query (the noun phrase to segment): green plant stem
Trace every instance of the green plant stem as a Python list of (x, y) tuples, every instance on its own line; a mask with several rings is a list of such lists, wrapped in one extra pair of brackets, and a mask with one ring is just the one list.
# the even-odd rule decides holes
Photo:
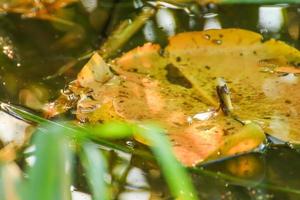
[(123, 21), (107, 40), (101, 47), (99, 51), (100, 55), (105, 59), (107, 59), (117, 54), (118, 52), (131, 37), (143, 26), (148, 19), (154, 15), (155, 11), (153, 8), (147, 7), (142, 10), (142, 11), (133, 21), (129, 20)]
[(35, 200), (54, 200), (52, 199), (60, 200), (64, 200), (71, 199), (70, 187), (71, 183), (71, 179), (72, 175), (70, 166), (72, 158), (72, 153), (71, 149), (69, 145), (69, 141), (65, 135), (61, 134), (62, 128), (59, 127), (46, 125), (45, 128), (48, 132), (44, 132), (39, 129), (33, 139), (33, 142), (36, 148), (35, 153), (35, 162), (33, 166), (27, 168), (26, 172), (30, 178), (26, 181), (25, 185), (24, 196), (23, 200), (28, 200), (26, 199)]
[(92, 140), (101, 146), (105, 149), (109, 148), (110, 149), (121, 151), (135, 155), (140, 156), (147, 159), (152, 160), (154, 159), (152, 155), (149, 152), (141, 150), (137, 150), (121, 145), (110, 142), (106, 140), (104, 140), (98, 136), (89, 133), (89, 130), (79, 126), (72, 126), (69, 124), (48, 120), (32, 113), (25, 110), (16, 106), (2, 102), (0, 102), (0, 110), (1, 110), (9, 114), (27, 122), (34, 125), (45, 124), (49, 124), (58, 127), (63, 128), (68, 136), (72, 137), (78, 140)]
[(197, 200), (198, 198), (197, 193), (196, 193), (191, 180), (187, 172), (183, 166), (179, 163), (175, 157), (171, 148), (171, 145), (168, 140), (164, 133), (162, 134), (163, 130), (153, 125), (145, 124), (147, 125), (142, 125), (138, 127), (136, 132), (142, 137), (146, 139), (150, 143), (150, 147), (154, 154), (168, 184), (172, 195), (177, 199), (192, 200)]
[[(190, 178), (184, 167), (180, 164), (174, 156), (172, 151), (171, 146), (166, 136), (162, 134), (162, 130), (152, 125), (145, 125), (143, 126), (134, 126), (132, 129), (132, 133), (136, 132), (139, 134), (152, 144), (151, 148), (163, 172), (170, 189), (173, 196), (180, 199), (191, 200), (197, 200), (198, 198)], [(100, 145), (111, 148), (112, 147), (115, 149), (136, 154), (137, 152), (128, 148), (121, 147), (111, 144), (106, 141), (100, 140), (99, 135), (97, 138), (97, 134), (89, 134), (90, 129), (85, 129), (81, 127), (74, 127), (68, 124), (54, 122), (43, 118), (26, 111), (15, 106), (10, 105), (5, 103), (0, 103), (1, 110), (6, 112), (17, 117), (25, 119), (25, 120), (39, 124), (47, 124), (46, 129), (42, 126), (39, 130), (40, 132), (49, 133), (48, 127), (53, 127), (51, 134), (55, 130), (60, 133), (63, 133), (69, 137), (72, 137), (79, 140), (81, 144), (85, 144), (90, 140), (98, 140)], [(82, 157), (82, 161), (83, 159), (86, 163), (85, 168), (87, 169), (90, 167), (91, 157), (87, 156), (86, 152)], [(95, 148), (87, 147), (85, 151), (91, 151), (95, 152)], [(101, 158), (97, 160), (101, 163)], [(147, 156), (143, 153), (144, 154), (139, 156)], [(90, 136), (94, 137), (96, 138), (90, 138)], [(89, 176), (93, 176), (91, 173)]]
[(218, 179), (222, 179), (228, 181), (233, 182), (237, 184), (239, 183), (241, 185), (255, 185), (255, 187), (257, 187), (269, 189), (271, 190), (295, 194), (300, 195), (300, 190), (295, 189), (287, 187), (278, 186), (270, 184), (262, 183), (258, 183), (255, 181), (248, 180), (236, 177), (219, 172), (215, 172), (201, 168), (189, 168), (189, 171), (195, 173), (211, 177)]
[(92, 192), (93, 200), (107, 200), (111, 199), (110, 196), (110, 191), (109, 191), (107, 183), (105, 181), (105, 176), (107, 172), (107, 163), (105, 158), (94, 143), (89, 142), (85, 142), (81, 144), (81, 148), (80, 155), (81, 162), (85, 170), (87, 179)]

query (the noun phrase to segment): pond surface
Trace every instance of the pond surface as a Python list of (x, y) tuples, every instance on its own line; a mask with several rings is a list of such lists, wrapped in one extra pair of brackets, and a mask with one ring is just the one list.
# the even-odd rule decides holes
[[(55, 99), (66, 84), (75, 79), (78, 72), (86, 60), (75, 61), (99, 47), (106, 37), (111, 34), (116, 24), (137, 14), (142, 7), (154, 3), (138, 0), (134, 0), (125, 2), (121, 1), (115, 4), (111, 1), (103, 1), (94, 12), (88, 14), (80, 4), (72, 5), (62, 9), (59, 15), (75, 23), (73, 27), (56, 22), (43, 20), (29, 19), (23, 19), (17, 14), (0, 15), (0, 100), (11, 102), (38, 110), (43, 103)], [(125, 46), (119, 53), (124, 52), (148, 41), (165, 45), (169, 36), (182, 32), (216, 28), (241, 28), (262, 33), (266, 39), (271, 37), (282, 40), (299, 49), (300, 27), (300, 6), (292, 5), (265, 6), (261, 5), (218, 5), (210, 4), (204, 7), (192, 4), (187, 7), (174, 6), (167, 4), (163, 4), (154, 17), (147, 21), (145, 25)], [(205, 165), (191, 173), (201, 199), (218, 199), (299, 199), (300, 193), (300, 154), (294, 149), (284, 145), (267, 148), (263, 153), (252, 153), (234, 158)], [(128, 154), (110, 152), (114, 170), (118, 170), (120, 182), (119, 199), (172, 199), (155, 162), (141, 157)], [(79, 165), (75, 190), (87, 192), (86, 185), (80, 174), (81, 168)], [(137, 144), (133, 141), (120, 141), (130, 147), (145, 149), (145, 147)]]

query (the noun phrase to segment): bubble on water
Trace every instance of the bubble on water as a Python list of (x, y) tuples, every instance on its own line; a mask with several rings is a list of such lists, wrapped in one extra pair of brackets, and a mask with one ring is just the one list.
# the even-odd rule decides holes
[(212, 40), (212, 41), (214, 44), (221, 45), (222, 44), (222, 40)]
[(216, 13), (207, 13), (203, 16), (204, 20), (204, 25), (203, 30), (216, 29), (221, 29), (222, 27), (220, 20), (218, 18), (218, 14)]
[(204, 34), (204, 38), (208, 40), (212, 39), (210, 38), (212, 37), (208, 34)]
[(15, 52), (14, 48), (12, 44), (12, 41), (7, 37), (0, 37), (0, 48), (2, 48), (2, 53), (8, 57), (10, 59), (14, 59), (15, 57)]
[(126, 145), (132, 148), (134, 148), (135, 144), (133, 141), (129, 140), (127, 142), (126, 140)]
[(190, 115), (188, 118), (187, 116), (187, 120), (188, 124), (190, 124), (191, 125), (193, 121), (193, 119)]

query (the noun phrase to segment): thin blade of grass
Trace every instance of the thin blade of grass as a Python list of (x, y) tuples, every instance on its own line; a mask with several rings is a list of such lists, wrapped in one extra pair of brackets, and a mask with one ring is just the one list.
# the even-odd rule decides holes
[(197, 200), (198, 198), (190, 178), (184, 167), (179, 163), (172, 152), (171, 145), (166, 136), (162, 134), (163, 130), (155, 126), (151, 125), (145, 125), (141, 128), (137, 128), (137, 134), (146, 139), (151, 144), (151, 148), (155, 156), (169, 186), (170, 190), (172, 194), (176, 199), (193, 200)]
[(226, 174), (220, 172), (216, 172), (204, 169), (205, 168), (190, 168), (189, 170), (194, 173), (207, 176), (218, 179), (222, 179), (228, 182), (231, 182), (235, 184), (235, 185), (246, 186), (254, 186), (260, 188), (264, 188), (276, 191), (295, 194), (300, 195), (300, 190), (283, 186), (279, 186), (271, 184), (265, 183), (258, 183), (255, 181), (240, 178), (236, 177)]
[[(194, 188), (190, 179), (183, 166), (177, 161), (172, 152), (171, 145), (165, 135), (160, 133), (163, 131), (154, 126), (149, 125), (142, 128), (132, 128), (136, 131), (144, 138), (150, 142), (150, 144), (155, 144), (151, 148), (154, 153), (161, 168), (165, 176), (173, 196), (180, 199), (191, 200), (196, 200), (198, 199)], [(100, 134), (90, 133), (91, 130), (85, 129), (81, 127), (74, 128), (74, 127), (69, 125), (55, 122), (47, 120), (17, 107), (12, 106), (1, 102), (0, 107), (5, 111), (16, 116), (20, 118), (24, 118), (33, 122), (40, 124), (49, 122), (50, 126), (56, 127), (57, 131), (59, 132), (63, 131), (66, 135), (70, 136), (70, 134), (77, 134), (85, 135), (81, 138), (91, 139), (94, 141), (99, 139), (99, 135), (108, 135), (112, 131), (107, 128), (100, 130), (102, 131)], [(147, 153), (143, 152), (138, 152), (129, 148), (121, 149), (126, 152), (145, 157), (151, 157)], [(118, 128), (113, 130), (115, 133), (120, 131), (122, 127), (126, 127), (126, 131), (129, 127), (123, 125)], [(43, 128), (38, 131), (44, 133)], [(128, 131), (125, 135), (132, 135)], [(58, 152), (52, 152), (50, 156), (54, 153)], [(93, 130), (97, 132), (97, 129)], [(109, 144), (113, 146), (115, 144)], [(103, 131), (107, 131), (106, 133)]]
[[(1, 110), (19, 119), (35, 125), (43, 124), (47, 124), (64, 129), (65, 134), (68, 134), (68, 136), (84, 141), (85, 140), (91, 140), (102, 146), (105, 149), (109, 149), (121, 151), (143, 157), (143, 158), (152, 160), (153, 156), (148, 152), (141, 150), (135, 150), (124, 145), (114, 143), (103, 139), (100, 135), (108, 135), (108, 133), (95, 134), (86, 128), (74, 125), (71, 125), (68, 123), (57, 122), (49, 120), (27, 111), (21, 107), (16, 106), (2, 102), (0, 100), (0, 110)], [(42, 131), (43, 131), (43, 127), (36, 127)]]
[(107, 122), (104, 124), (99, 124), (91, 126), (88, 126), (87, 129), (91, 134), (97, 137), (98, 136), (104, 139), (111, 139), (109, 140), (121, 139), (130, 138), (132, 135), (133, 134), (131, 125), (127, 123), (115, 121), (111, 121), (113, 122)]
[(95, 144), (91, 143), (83, 143), (81, 149), (82, 147), (82, 151), (80, 151), (80, 159), (83, 166), (85, 170), (87, 179), (92, 193), (93, 200), (107, 200), (111, 199), (107, 184), (106, 184), (105, 180), (105, 176), (107, 171), (107, 165), (106, 160), (99, 150)]
[(34, 163), (32, 167), (27, 169), (27, 173), (29, 178), (28, 182), (26, 182), (26, 189), (25, 193), (24, 200), (54, 200), (70, 200), (71, 198), (70, 185), (71, 187), (71, 167), (72, 153), (70, 148), (70, 144), (63, 133), (61, 127), (51, 126), (46, 126), (47, 133), (39, 131), (37, 131), (33, 140), (33, 144), (36, 148), (35, 153), (35, 159)]

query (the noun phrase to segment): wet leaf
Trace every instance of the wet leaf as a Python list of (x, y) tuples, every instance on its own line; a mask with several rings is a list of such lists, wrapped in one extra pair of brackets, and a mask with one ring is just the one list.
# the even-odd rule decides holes
[[(298, 50), (283, 43), (272, 39), (266, 42), (262, 42), (262, 36), (256, 33), (239, 29), (223, 29), (199, 32), (181, 33), (171, 38), (168, 46), (164, 50), (158, 45), (149, 43), (128, 52), (110, 63), (115, 75), (105, 83), (92, 82), (87, 85), (94, 85), (88, 92), (83, 91), (87, 88), (77, 87), (70, 88), (74, 93), (82, 97), (77, 104), (77, 118), (84, 122), (88, 121), (94, 123), (113, 120), (114, 119), (132, 122), (148, 120), (158, 121), (167, 131), (177, 158), (185, 165), (192, 166), (206, 159), (220, 148), (225, 148), (228, 155), (244, 152), (257, 147), (264, 139), (262, 132), (256, 125), (243, 127), (241, 123), (234, 119), (238, 118), (242, 121), (252, 121), (259, 125), (264, 131), (282, 140), (296, 143), (300, 142), (299, 125), (297, 118), (300, 106), (297, 102), (300, 96), (300, 89), (297, 75), (278, 72), (283, 67), (296, 68), (300, 60), (300, 54)], [(230, 109), (231, 115), (227, 116), (218, 111), (219, 105), (218, 95), (216, 91), (217, 81), (220, 77), (226, 81), (229, 88), (233, 108)], [(245, 149), (245, 145), (237, 141), (246, 134), (246, 144), (249, 138), (254, 142)], [(225, 147), (223, 141), (229, 141), (230, 145)], [(87, 74), (86, 79), (93, 78)]]
[[(210, 96), (215, 97), (215, 87), (214, 78), (221, 77), (226, 80), (231, 91), (231, 96), (234, 107), (234, 113), (241, 118), (254, 121), (261, 125), (266, 132), (282, 140), (296, 143), (300, 143), (300, 135), (299, 131), (300, 125), (298, 118), (300, 106), (297, 102), (300, 96), (300, 89), (297, 75), (276, 73), (274, 72), (282, 70), (282, 67), (296, 69), (297, 65), (300, 61), (300, 52), (296, 49), (282, 42), (272, 39), (262, 43), (262, 36), (249, 31), (236, 29), (225, 29), (221, 30), (211, 30), (203, 32), (187, 33), (180, 34), (170, 39), (170, 43), (166, 50), (169, 59), (194, 85), (201, 86), (203, 90), (207, 91)], [(180, 62), (177, 61), (180, 56)]]
[[(160, 56), (160, 48), (158, 45), (146, 44), (145, 46), (132, 50), (120, 58), (114, 61), (113, 68), (115, 72), (119, 74), (118, 81), (113, 84), (109, 82), (99, 87), (93, 87), (93, 91), (89, 93), (90, 97), (78, 102), (77, 107), (77, 118), (83, 121), (96, 122), (110, 121), (115, 119), (133, 122), (148, 120), (158, 121), (168, 130), (168, 134), (173, 144), (173, 150), (180, 161), (186, 165), (194, 165), (202, 161), (212, 153), (217, 150), (225, 134), (230, 135), (239, 130), (243, 125), (229, 118), (224, 118), (222, 114), (217, 114), (210, 119), (202, 121), (195, 117), (191, 125), (188, 119), (198, 114), (207, 112), (208, 106), (202, 102), (198, 94), (198, 90), (191, 88), (190, 84), (181, 84), (177, 77), (181, 77), (184, 82), (188, 82), (179, 71), (175, 77), (172, 77), (177, 69), (169, 65), (167, 60)], [(135, 134), (136, 139), (144, 143), (146, 142)]]
[(99, 87), (99, 83), (104, 83), (113, 77), (109, 68), (102, 58), (97, 54), (99, 53), (95, 53), (81, 71), (78, 75), (78, 80), (79, 84), (83, 87), (91, 88), (95, 87)]
[(8, 12), (17, 13), (21, 14), (26, 17), (33, 17), (41, 19), (50, 20), (58, 22), (65, 23), (66, 22), (68, 25), (68, 21), (64, 21), (63, 19), (56, 18), (55, 16), (51, 14), (54, 11), (56, 11), (71, 4), (75, 2), (78, 2), (78, 0), (63, 0), (45, 1), (23, 0), (12, 0), (14, 1), (7, 0), (4, 0), (0, 1), (0, 12)]
[[(171, 145), (165, 135), (161, 134), (165, 131), (153, 124), (143, 124), (136, 128), (141, 137), (145, 138), (148, 142), (152, 144), (150, 147), (155, 155), (156, 155), (157, 161), (161, 168), (165, 178), (169, 186), (170, 190), (172, 194), (175, 199), (196, 200), (198, 199), (197, 194), (194, 187), (193, 188), (192, 182), (185, 169), (176, 159), (172, 153)], [(176, 176), (173, 175), (176, 174)]]
[(248, 123), (250, 124), (247, 124), (232, 136), (227, 138), (223, 141), (222, 141), (220, 146), (218, 150), (213, 154), (210, 157), (210, 159), (217, 158), (219, 155), (226, 156), (234, 155), (239, 153), (248, 152), (254, 149), (264, 142), (266, 138), (266, 137), (261, 127), (253, 123)]

